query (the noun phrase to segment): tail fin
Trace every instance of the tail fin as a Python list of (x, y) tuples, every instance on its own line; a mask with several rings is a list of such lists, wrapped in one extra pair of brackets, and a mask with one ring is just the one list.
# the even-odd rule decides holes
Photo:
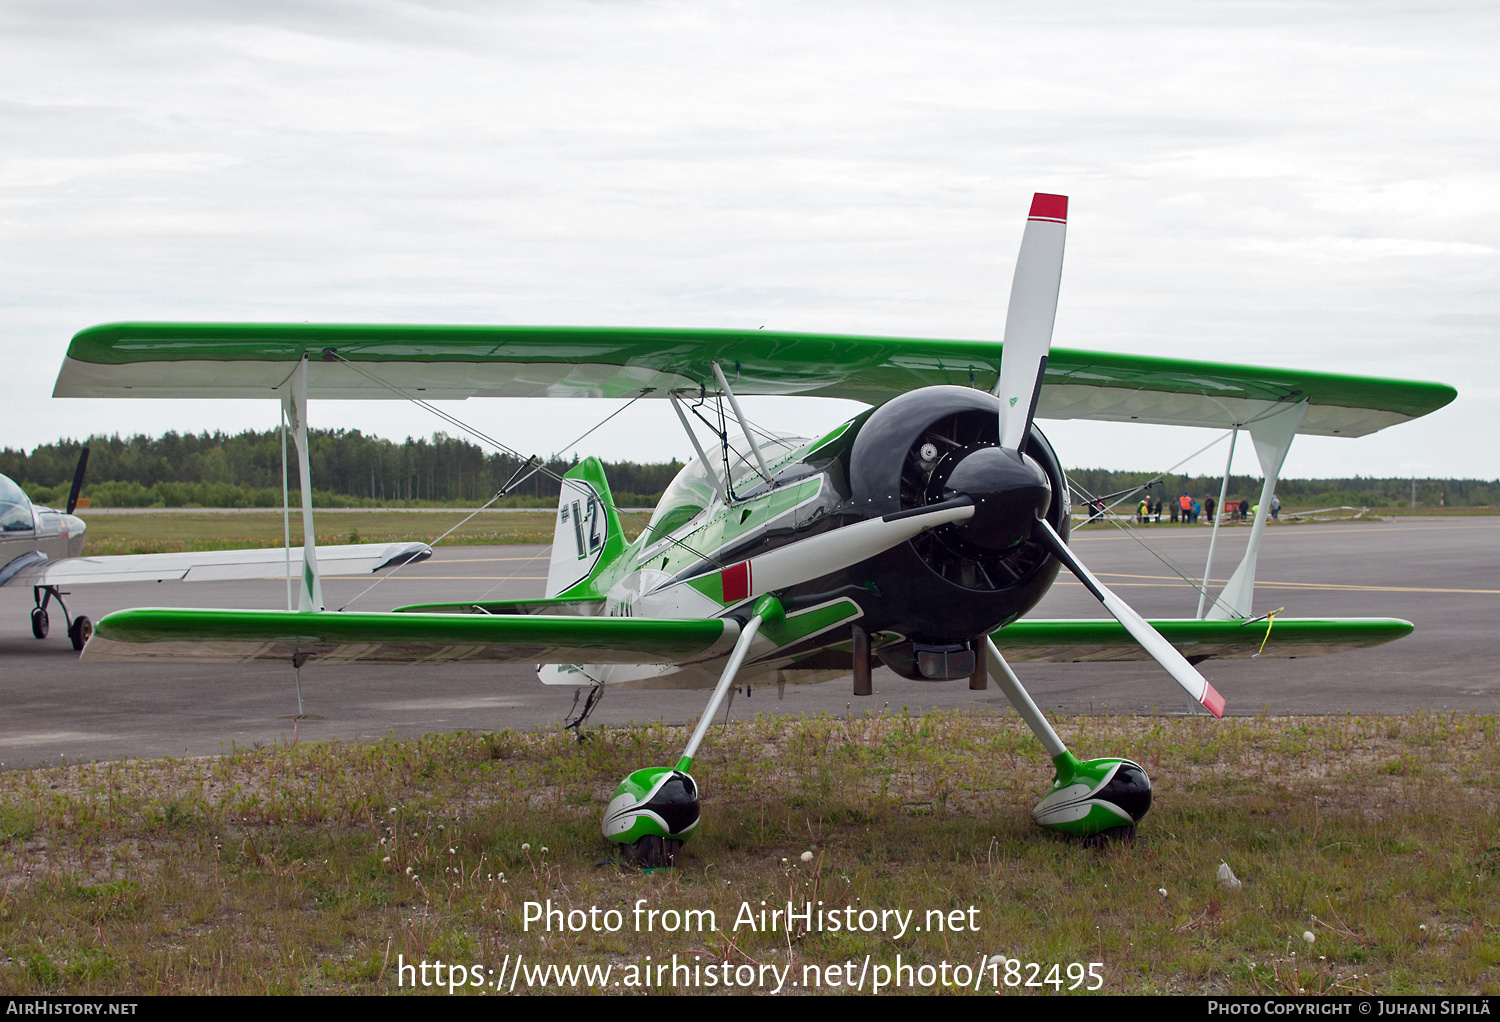
[(545, 594), (547, 598), (603, 598), (611, 580), (605, 577), (606, 569), (623, 554), (627, 546), (602, 465), (597, 458), (591, 457), (582, 461), (564, 476), (555, 526), (553, 546)]

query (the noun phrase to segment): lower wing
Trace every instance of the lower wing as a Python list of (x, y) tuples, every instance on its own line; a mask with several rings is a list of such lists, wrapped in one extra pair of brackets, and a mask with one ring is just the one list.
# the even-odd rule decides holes
[(687, 663), (728, 653), (740, 631), (733, 619), (680, 620), (524, 615), (254, 611), (144, 608), (115, 612), (100, 620), (82, 655), (82, 660), (141, 660), (195, 662), (236, 662), (433, 664), (459, 662), (508, 663)]
[[(1278, 617), (1243, 620), (1156, 619), (1148, 622), (1189, 661), (1259, 657), (1294, 658), (1335, 654), (1383, 644), (1403, 637), (1415, 630), (1411, 622), (1393, 618), (1295, 618)], [(1078, 662), (1148, 660), (1152, 657), (1115, 620), (1021, 620), (994, 634), (995, 643), (1008, 660), (1039, 662)]]
[[(732, 618), (691, 620), (569, 616), (553, 613), (311, 613), (147, 608), (115, 612), (100, 621), (82, 656), (86, 660), (118, 660), (431, 664), (458, 662), (583, 664), (588, 663), (686, 664), (728, 654), (740, 630)], [(1244, 621), (1155, 620), (1150, 623), (1189, 660), (1264, 657), (1306, 657), (1348, 651), (1393, 641), (1413, 631), (1412, 623), (1392, 618), (1275, 619)], [(1020, 621), (994, 634), (995, 641), (1008, 658), (1020, 661), (1081, 662), (1150, 659), (1119, 623), (1111, 620)]]
[[(292, 565), (293, 578), (302, 572), (303, 548), (291, 548), (289, 562), (285, 547), (268, 548), (48, 559), (39, 555), (0, 581), (0, 585), (30, 586), (178, 580), (189, 581), (215, 581), (285, 577), (287, 563)], [(318, 546), (316, 555), (322, 575), (363, 574), (432, 556), (431, 547), (420, 542)]]

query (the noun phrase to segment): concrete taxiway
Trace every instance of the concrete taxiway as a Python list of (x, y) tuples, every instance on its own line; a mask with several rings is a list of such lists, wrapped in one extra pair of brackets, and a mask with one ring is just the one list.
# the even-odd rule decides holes
[[(1500, 516), (1281, 526), (1268, 530), (1259, 560), (1256, 612), (1284, 607), (1290, 616), (1393, 616), (1415, 623), (1413, 636), (1375, 649), (1324, 658), (1209, 662), (1201, 668), (1237, 714), (1395, 713), (1421, 709), (1497, 711), (1500, 702)], [(30, 593), (0, 589), (0, 763), (6, 767), (157, 755), (198, 755), (291, 739), (297, 706), (291, 669), (272, 665), (151, 665), (80, 663), (57, 620), (49, 640), (32, 639), (27, 616)], [(305, 710), (324, 719), (299, 723), (299, 739), (405, 736), (440, 730), (548, 727), (565, 717), (574, 690), (543, 687), (526, 666), (327, 667), (313, 663), (302, 670)], [(356, 600), (372, 578), (324, 580), (328, 606), (372, 611), (431, 601), (539, 596), (545, 582), (548, 548), (509, 546), (441, 548), (432, 560), (406, 569)], [(1197, 592), (1173, 572), (1201, 577), (1209, 529), (1165, 526), (1138, 531), (1155, 553), (1124, 532), (1088, 530), (1074, 537), (1075, 549), (1099, 576), (1148, 617), (1191, 617)], [(1153, 663), (1071, 665), (1021, 664), (1017, 670), (1039, 704), (1049, 712), (1183, 713), (1190, 709), (1178, 687)], [(732, 718), (774, 713), (916, 712), (939, 706), (1003, 714), (1009, 708), (997, 689), (971, 693), (966, 682), (910, 683), (882, 669), (875, 673), (875, 697), (855, 699), (848, 680), (788, 689), (779, 702), (774, 687), (758, 688), (733, 702)], [(132, 606), (285, 607), (285, 582), (124, 584), (77, 587), (68, 598), (70, 609), (98, 620), (109, 611)], [(694, 720), (707, 693), (614, 691), (608, 693), (590, 723), (608, 725), (657, 720), (680, 724)], [(1033, 617), (1103, 617), (1100, 606), (1065, 572)], [(1221, 532), (1214, 576), (1226, 578), (1244, 549), (1245, 528)]]

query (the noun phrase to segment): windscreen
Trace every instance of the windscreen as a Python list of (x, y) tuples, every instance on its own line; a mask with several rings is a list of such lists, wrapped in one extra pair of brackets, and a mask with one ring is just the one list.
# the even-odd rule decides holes
[(33, 531), (34, 526), (30, 501), (20, 487), (7, 477), (0, 475), (0, 531), (8, 533)]
[[(651, 519), (649, 541), (654, 541), (674, 531), (704, 511), (716, 497), (716, 488), (709, 468), (698, 458), (694, 456), (678, 474), (663, 494)], [(758, 469), (754, 454), (744, 436), (730, 438), (730, 478), (732, 488), (737, 492), (751, 489), (755, 485)], [(809, 443), (807, 438), (777, 435), (770, 437), (758, 436), (762, 454), (772, 469)], [(723, 473), (723, 454), (714, 448), (706, 452), (711, 460), (711, 469), (716, 476)]]

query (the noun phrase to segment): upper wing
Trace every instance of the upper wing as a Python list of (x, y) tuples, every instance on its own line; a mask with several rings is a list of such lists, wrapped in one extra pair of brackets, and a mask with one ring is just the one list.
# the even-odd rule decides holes
[[(1254, 657), (1293, 658), (1333, 654), (1378, 645), (1404, 637), (1415, 629), (1410, 622), (1392, 618), (1332, 618), (1328, 619), (1264, 618), (1247, 621), (1178, 619), (1153, 620), (1149, 623), (1190, 661)], [(993, 634), (993, 639), (1007, 659), (1016, 661), (1071, 662), (1145, 660), (1152, 659), (1117, 620), (1037, 620), (1023, 619)]]
[[(177, 580), (210, 581), (285, 577), (288, 554), (285, 548), (270, 548), (34, 560), (0, 585), (28, 586)], [(342, 574), (363, 574), (431, 556), (431, 548), (421, 542), (326, 545), (316, 548), (320, 571), (324, 576)], [(294, 576), (302, 570), (302, 547), (289, 551)]]
[(434, 664), (456, 662), (515, 663), (681, 663), (729, 652), (740, 631), (733, 619), (684, 620), (526, 615), (363, 613), (167, 609), (148, 608), (117, 611), (100, 620), (81, 657), (87, 660), (285, 662)]
[[(304, 354), (310, 355), (309, 398), (385, 398), (397, 396), (393, 388), (432, 400), (472, 397), (623, 397), (715, 386), (711, 363), (733, 366), (736, 393), (823, 396), (880, 404), (896, 394), (936, 383), (994, 389), (1000, 365), (999, 342), (871, 337), (761, 331), (570, 327), (125, 323), (91, 327), (74, 336), (53, 394), (60, 397), (272, 397)], [(1443, 384), (1052, 348), (1036, 413), (1041, 418), (1076, 418), (1229, 428), (1252, 421), (1277, 402), (1308, 400), (1300, 434), (1358, 436), (1426, 414), (1452, 402), (1457, 391)]]

